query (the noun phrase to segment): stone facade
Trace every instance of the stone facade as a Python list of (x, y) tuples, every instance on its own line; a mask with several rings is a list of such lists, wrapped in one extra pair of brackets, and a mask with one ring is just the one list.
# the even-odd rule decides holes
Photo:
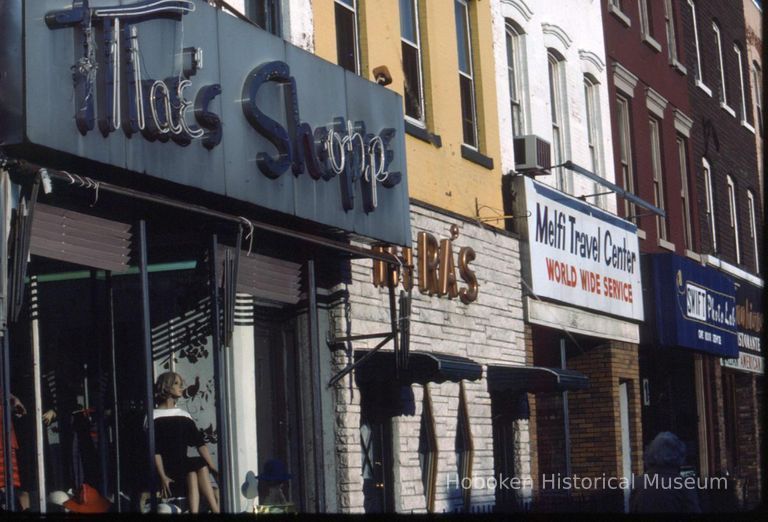
[[(454, 242), (454, 249), (470, 245), (478, 255), (471, 266), (479, 279), (478, 300), (465, 306), (459, 299), (423, 295), (414, 287), (411, 323), (411, 351), (434, 352), (467, 357), (483, 365), (494, 363), (525, 365), (518, 239), (507, 234), (412, 202), (411, 211), (412, 233), (415, 240), (420, 231), (428, 232), (439, 238), (450, 237), (449, 227), (457, 224), (461, 234)], [(342, 512), (363, 512), (360, 434), (360, 394), (351, 376), (347, 376), (336, 385), (336, 441), (339, 506)], [(427, 512), (418, 451), (424, 387), (414, 383), (415, 414), (395, 417), (393, 422), (395, 502), (397, 512)], [(460, 492), (449, 486), (447, 478), (457, 471), (454, 441), (456, 436), (460, 391), (460, 383), (446, 382), (441, 384), (429, 384), (438, 445), (438, 463), (435, 512), (452, 512), (463, 506)], [(352, 263), (352, 282), (348, 286), (350, 297), (350, 330), (355, 335), (385, 331), (389, 327), (388, 291), (372, 286), (372, 261), (360, 260)], [(494, 475), (493, 443), (490, 397), (486, 379), (482, 378), (473, 382), (463, 381), (473, 445), (472, 477), (487, 479)], [(517, 474), (522, 478), (530, 477), (527, 422), (519, 421), (511, 444), (515, 444)], [(488, 510), (494, 503), (494, 489), (474, 489), (471, 494), (472, 509)], [(337, 372), (347, 364), (346, 357), (340, 352), (336, 358)], [(355, 348), (372, 348), (376, 341), (361, 341)], [(338, 317), (336, 328), (346, 329), (346, 321)]]

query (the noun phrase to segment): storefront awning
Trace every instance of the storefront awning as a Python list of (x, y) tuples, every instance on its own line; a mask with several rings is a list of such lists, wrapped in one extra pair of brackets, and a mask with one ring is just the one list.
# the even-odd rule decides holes
[[(399, 381), (407, 384), (415, 383), (422, 384), (429, 383), (458, 382), (462, 380), (474, 381), (482, 377), (482, 366), (472, 360), (464, 357), (437, 353), (410, 351), (407, 370), (400, 370)], [(393, 351), (379, 351), (371, 355), (369, 360), (355, 370), (358, 385), (395, 380), (395, 355)], [(359, 360), (369, 350), (355, 350), (355, 358)]]
[(489, 365), (487, 373), (490, 392), (528, 392), (532, 393), (539, 392), (564, 391), (580, 390), (588, 387), (589, 381), (585, 375), (575, 370), (548, 367), (526, 366), (507, 366)]

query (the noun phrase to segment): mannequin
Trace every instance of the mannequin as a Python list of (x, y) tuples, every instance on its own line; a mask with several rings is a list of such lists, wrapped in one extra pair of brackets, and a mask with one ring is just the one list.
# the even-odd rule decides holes
[[(158, 377), (155, 384), (155, 399), (158, 407), (154, 410), (155, 438), (156, 443), (155, 462), (164, 497), (176, 496), (182, 487), (182, 480), (186, 485), (190, 512), (196, 514), (199, 510), (200, 494), (202, 493), (214, 513), (219, 513), (219, 505), (210, 482), (209, 472), (218, 475), (218, 471), (213, 462), (204, 440), (188, 412), (176, 407), (177, 400), (183, 396), (184, 382), (181, 376), (174, 372), (165, 372)], [(196, 447), (200, 457), (187, 457), (187, 446)]]

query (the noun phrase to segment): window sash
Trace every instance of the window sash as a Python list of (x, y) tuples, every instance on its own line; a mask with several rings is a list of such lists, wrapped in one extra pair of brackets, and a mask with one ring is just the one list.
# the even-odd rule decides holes
[(674, 62), (678, 61), (678, 56), (676, 36), (674, 11), (673, 9), (672, 0), (665, 0), (664, 4), (665, 8), (665, 18), (668, 47), (668, 54), (670, 62)]
[(750, 190), (747, 194), (748, 202), (748, 207), (750, 223), (750, 236), (753, 241), (753, 247), (755, 267), (755, 270), (758, 274), (760, 270), (759, 259), (759, 254), (757, 234), (755, 205), (754, 196)]
[[(550, 53), (548, 57), (549, 90), (550, 94), (551, 119), (553, 138), (553, 164), (558, 165), (563, 162), (564, 152), (564, 138), (563, 117), (562, 112), (563, 108), (562, 91), (562, 62)], [(569, 191), (568, 177), (562, 166), (555, 169), (557, 188), (565, 192)]]
[(763, 134), (763, 126), (762, 103), (762, 88), (760, 71), (756, 64), (752, 64), (753, 88), (754, 101), (757, 112), (757, 117), (758, 129), (761, 135)]
[(714, 210), (713, 191), (711, 170), (708, 163), (704, 159), (703, 166), (704, 179), (705, 185), (706, 207), (707, 220), (709, 224), (713, 249), (716, 254), (717, 251), (717, 243), (716, 228)]
[(361, 67), (360, 63), (359, 40), (359, 32), (357, 16), (357, 0), (335, 0), (335, 11), (337, 58), (338, 64), (344, 68), (356, 74), (360, 74)]
[(647, 0), (639, 0), (639, 14), (641, 33), (644, 36), (648, 36), (653, 37), (652, 23), (650, 18), (651, 14), (651, 8)]
[(730, 225), (733, 233), (735, 248), (736, 260), (737, 264), (741, 262), (740, 253), (738, 224), (736, 204), (736, 189), (732, 178), (728, 175), (727, 179), (729, 202), (729, 207)]
[(474, 149), (478, 149), (478, 138), (475, 85), (473, 75), (473, 67), (469, 13), (468, 4), (463, 0), (455, 0), (455, 15), (458, 57), (459, 61), (459, 77), (462, 118), (462, 131), (464, 144)]
[(507, 70), (510, 96), (510, 106), (511, 112), (513, 137), (518, 137), (524, 135), (524, 117), (521, 99), (522, 89), (520, 83), (521, 62), (520, 41), (520, 36), (516, 29), (515, 29), (507, 23), (506, 32)]
[[(663, 179), (659, 122), (653, 118), (649, 119), (651, 143), (651, 154), (653, 174), (654, 201), (656, 206), (662, 210), (665, 210), (664, 195)], [(659, 239), (667, 240), (666, 219), (661, 216), (656, 216), (657, 232)]]
[(404, 78), (404, 93), (405, 113), (406, 117), (412, 118), (422, 124), (425, 122), (425, 100), (423, 84), (423, 69), (418, 6), (418, 0), (400, 0), (401, 36), (401, 43)]
[(694, 36), (696, 55), (696, 69), (695, 74), (696, 78), (699, 82), (703, 83), (703, 77), (701, 61), (700, 44), (699, 40), (696, 13), (695, 5), (693, 0), (688, 0), (688, 3), (691, 9), (692, 13), (693, 28), (694, 32)]
[[(628, 100), (620, 96), (616, 98), (617, 106), (617, 118), (619, 134), (620, 154), (620, 160), (622, 167), (622, 173), (624, 189), (631, 193), (636, 193), (635, 183), (632, 162), (631, 125), (630, 124), (630, 106)], [(636, 215), (636, 209), (635, 204), (625, 198), (625, 217), (634, 219)]]
[(741, 51), (738, 46), (734, 44), (734, 51), (736, 55), (737, 59), (739, 75), (739, 81), (741, 100), (741, 119), (743, 123), (748, 121), (746, 105), (746, 93), (745, 89), (743, 68), (742, 55)]
[(687, 161), (687, 144), (685, 138), (678, 136), (677, 139), (678, 155), (681, 183), (681, 206), (683, 211), (684, 239), (685, 248), (689, 249), (693, 248), (691, 220), (689, 189), (689, 179)]
[(725, 76), (724, 60), (723, 56), (721, 38), (719, 27), (713, 23), (713, 30), (715, 34), (715, 41), (717, 50), (721, 84), (720, 95), (720, 101), (727, 106), (728, 103)]

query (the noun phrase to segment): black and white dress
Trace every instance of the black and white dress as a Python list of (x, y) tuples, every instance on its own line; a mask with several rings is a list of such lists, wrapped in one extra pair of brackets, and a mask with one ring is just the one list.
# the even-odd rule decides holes
[(191, 417), (189, 413), (179, 408), (155, 408), (153, 414), (155, 433), (155, 452), (161, 456), (166, 475), (174, 481), (171, 485), (172, 496), (182, 496), (186, 494), (186, 477), (187, 473), (199, 470), (206, 465), (204, 460), (200, 457), (189, 457), (187, 453), (189, 447), (197, 448), (206, 444), (203, 437)]

